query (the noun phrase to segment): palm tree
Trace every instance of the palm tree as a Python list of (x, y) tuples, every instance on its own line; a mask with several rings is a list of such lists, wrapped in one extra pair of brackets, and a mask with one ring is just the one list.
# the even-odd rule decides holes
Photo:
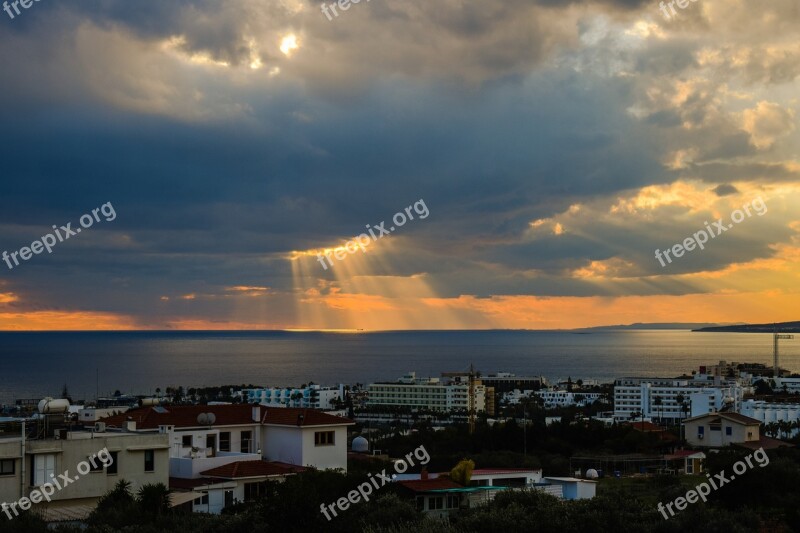
[(162, 483), (156, 484), (147, 484), (142, 486), (137, 493), (137, 497), (141, 510), (148, 516), (156, 516), (166, 514), (170, 508), (169, 489)]
[(659, 413), (659, 423), (661, 423), (662, 419), (662, 407), (663, 401), (661, 396), (657, 395), (654, 399), (654, 405), (656, 406)]

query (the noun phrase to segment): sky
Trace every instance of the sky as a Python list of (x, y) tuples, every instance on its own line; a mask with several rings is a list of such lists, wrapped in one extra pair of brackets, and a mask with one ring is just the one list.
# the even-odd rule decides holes
[[(74, 2), (41, 1), (0, 12), (0, 177), (0, 250), (7, 253), (0, 264), (0, 330), (166, 329), (403, 329), (570, 328), (641, 322), (764, 322), (800, 320), (800, 134), (797, 130), (800, 11), (797, 1), (695, 0), (682, 7), (637, 0), (365, 0), (324, 14), (322, 3), (297, 0), (87, 0)], [(684, 239), (714, 231), (701, 250)], [(346, 242), (362, 234), (363, 250)], [(52, 240), (50, 252), (32, 242)]]

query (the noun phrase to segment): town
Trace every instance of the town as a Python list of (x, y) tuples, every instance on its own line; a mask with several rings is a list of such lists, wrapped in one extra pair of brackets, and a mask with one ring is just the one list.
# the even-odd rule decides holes
[[(375, 498), (389, 498), (424, 518), (452, 519), (523, 491), (544, 494), (556, 501), (592, 500), (626, 482), (639, 484), (666, 479), (675, 486), (702, 475), (729, 454), (758, 450), (771, 454), (795, 453), (800, 437), (800, 377), (776, 366), (720, 361), (678, 377), (619, 377), (613, 384), (572, 377), (551, 382), (543, 376), (520, 376), (506, 372), (444, 372), (438, 377), (419, 377), (412, 371), (392, 382), (323, 386), (309, 382), (296, 387), (229, 386), (202, 388), (169, 387), (149, 397), (121, 394), (74, 402), (65, 386), (60, 398), (23, 399), (3, 408), (0, 437), (0, 501), (11, 526), (35, 519), (50, 526), (102, 522), (110, 494), (150, 496), (163, 507), (147, 512), (180, 516), (223, 516), (259, 505), (271, 498), (281, 505), (280, 487), (320, 482), (317, 476), (335, 476), (345, 495), (363, 482), (363, 474), (400, 463), (413, 446), (424, 446), (430, 462), (404, 467)], [(29, 500), (29, 496), (100, 449), (109, 451), (109, 462), (86, 468), (86, 474), (49, 495), (45, 504)], [(337, 498), (320, 496), (317, 506)]]

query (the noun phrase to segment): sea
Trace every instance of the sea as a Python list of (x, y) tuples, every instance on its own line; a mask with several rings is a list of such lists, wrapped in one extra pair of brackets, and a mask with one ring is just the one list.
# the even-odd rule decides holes
[[(470, 365), (482, 373), (510, 372), (520, 376), (543, 376), (553, 381), (570, 377), (608, 382), (623, 376), (679, 376), (721, 360), (772, 364), (772, 334), (690, 332), (686, 330), (591, 330), (587, 332), (499, 330), (463, 331), (307, 332), (283, 331), (165, 332), (0, 332), (0, 403), (10, 404), (16, 399), (58, 396), (65, 384), (74, 399), (91, 399), (118, 391), (127, 394), (153, 394), (156, 388), (230, 385), (295, 386), (310, 382), (329, 385), (393, 381), (411, 371), (422, 377), (469, 370)], [(796, 340), (781, 341), (781, 367), (800, 373), (800, 334)]]

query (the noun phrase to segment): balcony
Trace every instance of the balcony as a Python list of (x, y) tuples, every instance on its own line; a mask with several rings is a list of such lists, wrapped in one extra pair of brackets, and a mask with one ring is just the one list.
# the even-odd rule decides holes
[(192, 457), (174, 457), (170, 458), (170, 477), (189, 479), (195, 479), (201, 477), (200, 473), (207, 470), (232, 463), (242, 461), (246, 461), (261, 460), (260, 454), (254, 453), (247, 453), (225, 452), (220, 451), (214, 456), (209, 456), (205, 455)]

